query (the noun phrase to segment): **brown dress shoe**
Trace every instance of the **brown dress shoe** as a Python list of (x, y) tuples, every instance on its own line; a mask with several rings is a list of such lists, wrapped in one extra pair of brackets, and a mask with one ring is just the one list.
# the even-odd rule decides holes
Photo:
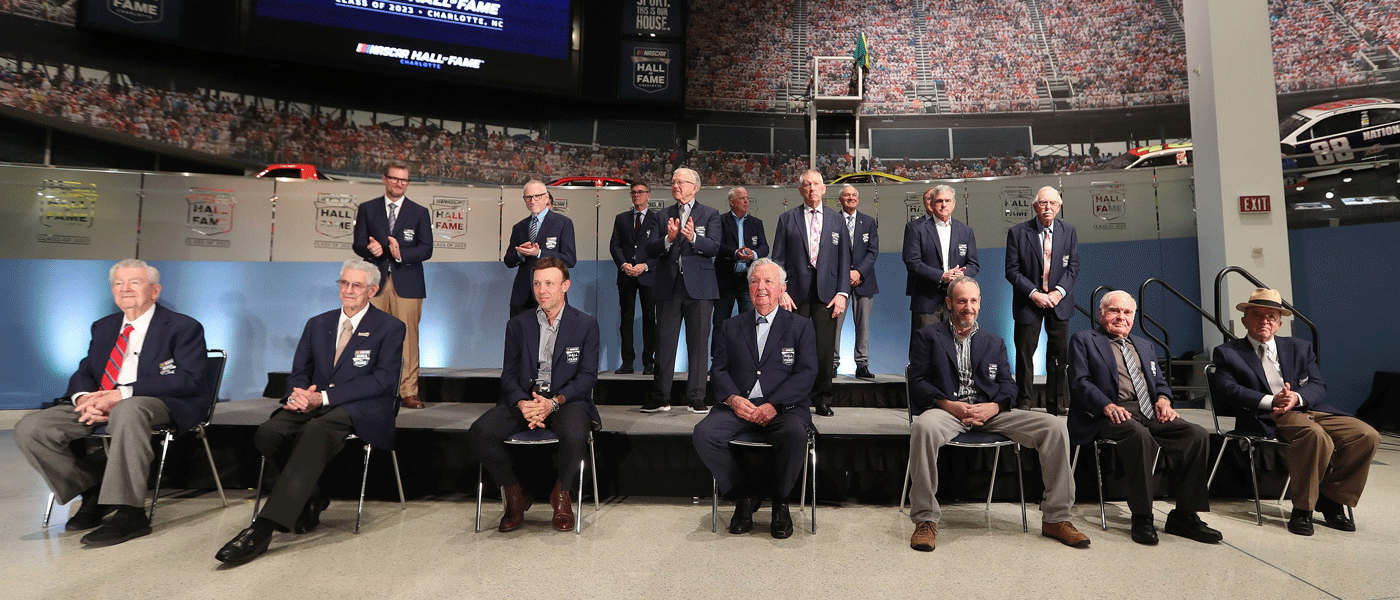
[(518, 483), (505, 488), (504, 493), (506, 504), (506, 509), (498, 528), (499, 532), (510, 532), (518, 529), (522, 526), (524, 513), (532, 505), (533, 500)]
[(415, 395), (413, 395), (401, 398), (401, 404), (404, 408), (417, 409), (421, 409), (425, 408), (425, 404)]
[(1068, 521), (1054, 523), (1042, 522), (1042, 535), (1059, 541), (1068, 546), (1079, 548), (1087, 548), (1090, 544), (1090, 539), (1075, 528), (1072, 523)]
[(553, 510), (552, 526), (557, 530), (565, 532), (574, 530), (575, 520), (575, 515), (572, 508), (568, 491), (564, 490), (557, 483), (551, 492), (550, 499)]
[(920, 551), (928, 552), (935, 550), (936, 532), (936, 523), (925, 521), (917, 524), (910, 543), (911, 548)]

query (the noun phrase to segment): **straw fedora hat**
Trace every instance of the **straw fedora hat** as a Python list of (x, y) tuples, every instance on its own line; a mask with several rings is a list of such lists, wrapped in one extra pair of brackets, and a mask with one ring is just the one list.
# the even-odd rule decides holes
[(1248, 301), (1236, 305), (1236, 309), (1242, 312), (1246, 312), (1248, 307), (1253, 306), (1279, 310), (1282, 317), (1290, 317), (1294, 314), (1283, 306), (1280, 295), (1276, 290), (1264, 288), (1256, 288), (1251, 294)]

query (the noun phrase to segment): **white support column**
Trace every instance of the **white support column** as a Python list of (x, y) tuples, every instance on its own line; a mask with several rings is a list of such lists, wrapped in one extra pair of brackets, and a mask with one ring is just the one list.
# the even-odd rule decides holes
[[(1183, 0), (1192, 132), (1194, 148), (1196, 211), (1202, 306), (1212, 307), (1216, 274), (1226, 266), (1241, 266), (1292, 301), (1291, 274), (1278, 133), (1278, 120), (1269, 19), (1265, 1)], [(1238, 276), (1229, 276), (1225, 288), (1227, 311), (1246, 299), (1253, 286)], [(1240, 196), (1269, 196), (1271, 211), (1263, 213), (1242, 213)], [(1218, 329), (1202, 325), (1206, 351), (1223, 341)], [(1238, 321), (1237, 311), (1221, 315), (1223, 321)], [(1234, 329), (1237, 335), (1244, 335), (1238, 324)]]

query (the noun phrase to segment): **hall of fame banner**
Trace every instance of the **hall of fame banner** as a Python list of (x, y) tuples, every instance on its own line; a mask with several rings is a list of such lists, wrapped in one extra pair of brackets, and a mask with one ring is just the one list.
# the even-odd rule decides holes
[(336, 181), (283, 181), (276, 181), (275, 199), (276, 225), (272, 239), (272, 261), (339, 262), (356, 256), (352, 249), (355, 218), (360, 203), (383, 194), (383, 185)]
[(276, 181), (263, 179), (152, 174), (144, 179), (144, 207), (141, 237), (143, 258), (159, 260), (243, 261), (266, 261), (270, 259), (274, 189)]
[(0, 253), (0, 258), (55, 259), (109, 259), (135, 256), (137, 249), (138, 219), (140, 214), (140, 174), (42, 168), (0, 167), (0, 189), (9, 200), (0, 207), (0, 232), (7, 241)]

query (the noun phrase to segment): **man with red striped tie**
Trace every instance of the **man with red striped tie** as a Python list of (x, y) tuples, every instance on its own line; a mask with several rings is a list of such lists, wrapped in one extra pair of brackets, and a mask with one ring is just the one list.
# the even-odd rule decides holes
[[(208, 409), (199, 393), (206, 352), (203, 328), (196, 320), (157, 305), (161, 289), (158, 270), (139, 259), (127, 259), (113, 265), (108, 274), (114, 299), (119, 311), (92, 324), (90, 347), (56, 406), (27, 415), (15, 425), (15, 444), (33, 467), (43, 476), (61, 504), (81, 495), (81, 506), (64, 527), (71, 532), (99, 527), (82, 538), (83, 544), (108, 547), (152, 532), (145, 510), (148, 477), (154, 454), (150, 432), (153, 425), (173, 424), (182, 431), (195, 426)], [(105, 456), (99, 452), (76, 456), (71, 443), (104, 426), (112, 438)], [(116, 512), (104, 523), (104, 516)]]

